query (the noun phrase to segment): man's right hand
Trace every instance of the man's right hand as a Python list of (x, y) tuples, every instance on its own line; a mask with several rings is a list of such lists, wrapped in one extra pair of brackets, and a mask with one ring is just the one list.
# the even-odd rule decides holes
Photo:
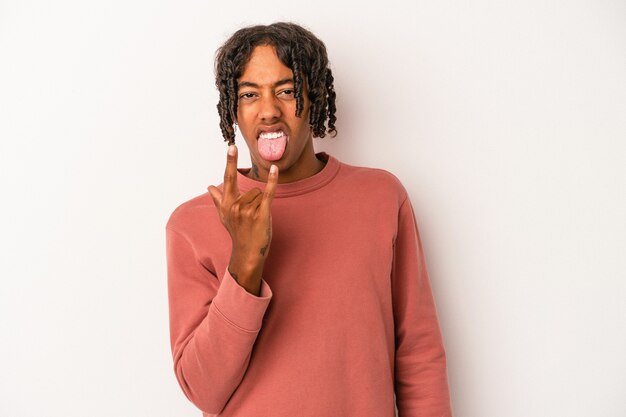
[(278, 178), (278, 166), (272, 165), (264, 192), (256, 187), (241, 195), (237, 185), (237, 149), (235, 145), (230, 145), (228, 149), (226, 169), (224, 176), (223, 192), (214, 186), (209, 186), (208, 190), (214, 202), (221, 221), (229, 233), (232, 241), (232, 250), (228, 269), (233, 278), (250, 293), (259, 295), (263, 266), (268, 254), (272, 236), (271, 213), (271, 207)]

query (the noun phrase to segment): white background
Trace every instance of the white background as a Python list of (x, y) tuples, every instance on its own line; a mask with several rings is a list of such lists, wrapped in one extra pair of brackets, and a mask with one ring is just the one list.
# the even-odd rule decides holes
[(0, 416), (151, 416), (199, 416), (175, 382), (169, 348), (164, 229), (169, 214), (179, 204), (221, 181), (226, 149), (219, 132), (213, 76), (213, 51), (239, 26), (288, 19), (305, 25), (326, 42), (336, 80), (339, 137), (316, 144), (345, 162), (389, 169), (401, 179), (412, 197), (425, 249), (447, 350), (455, 416), (463, 417), (626, 416), (626, 185), (626, 2), (581, 0), (381, 2), (371, 7), (362, 2), (312, 1), (87, 1), (0, 0), (0, 179), (2, 232), (0, 236)]

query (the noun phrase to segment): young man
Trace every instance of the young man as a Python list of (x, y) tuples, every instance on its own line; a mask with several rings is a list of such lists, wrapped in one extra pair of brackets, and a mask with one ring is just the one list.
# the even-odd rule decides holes
[[(219, 111), (223, 136), (229, 144), (223, 184), (177, 207), (166, 226), (171, 342), (176, 376), (183, 392), (206, 416), (247, 417), (393, 417), (397, 406), (400, 417), (451, 416), (444, 349), (418, 231), (407, 192), (393, 175), (381, 170), (350, 166), (325, 153), (315, 154), (311, 138), (335, 133), (335, 95), (325, 47), (312, 33), (294, 24), (280, 23), (239, 29), (220, 49), (216, 59), (217, 86), (220, 92)], [(251, 168), (238, 170), (234, 123), (238, 126), (251, 154)]]

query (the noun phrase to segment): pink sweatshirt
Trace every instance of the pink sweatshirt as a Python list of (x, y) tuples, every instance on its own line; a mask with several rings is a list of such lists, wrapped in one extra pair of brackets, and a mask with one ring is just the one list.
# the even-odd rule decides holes
[[(185, 395), (207, 416), (234, 417), (394, 417), (396, 404), (400, 417), (451, 416), (445, 354), (421, 244), (412, 208), (405, 189), (394, 176), (382, 170), (349, 166), (324, 153), (317, 156), (328, 161), (321, 173), (297, 182), (278, 185), (272, 207), (273, 237), (258, 297), (246, 291), (226, 272), (230, 254), (230, 237), (220, 221), (208, 192), (180, 205), (171, 216), (166, 227), (171, 344), (176, 377)], [(265, 185), (244, 176), (241, 169), (237, 179), (241, 192)]]

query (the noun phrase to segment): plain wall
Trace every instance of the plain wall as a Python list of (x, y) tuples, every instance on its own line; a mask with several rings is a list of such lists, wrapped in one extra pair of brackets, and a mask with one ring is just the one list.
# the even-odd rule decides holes
[[(383, 1), (371, 6), (359, 1), (239, 2), (117, 0), (108, 2), (0, 0), (0, 190), (1, 194), (0, 286), (0, 415), (10, 417), (199, 416), (175, 382), (169, 345), (164, 228), (172, 209), (222, 180), (226, 150), (218, 128), (212, 58), (217, 47), (239, 26), (287, 19), (305, 25), (326, 41), (338, 96), (338, 137), (315, 144), (347, 163), (388, 169), (402, 180), (414, 203), (445, 340), (456, 417), (626, 416), (626, 221), (626, 4), (622, 1)], [(242, 153), (241, 166), (250, 165)]]

